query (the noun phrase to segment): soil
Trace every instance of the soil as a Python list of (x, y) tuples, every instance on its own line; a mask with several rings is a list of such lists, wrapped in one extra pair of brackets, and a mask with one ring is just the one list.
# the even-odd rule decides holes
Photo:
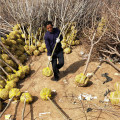
[[(98, 69), (95, 73), (95, 74), (90, 80), (89, 84), (85, 87), (77, 87), (75, 83), (74, 84), (75, 77), (76, 75), (81, 73), (84, 69), (85, 65), (85, 60), (80, 56), (81, 46), (76, 46), (73, 50), (71, 54), (66, 54), (64, 55), (65, 61), (64, 67), (60, 69), (60, 80), (57, 82), (51, 80), (52, 77), (47, 77), (42, 75), (42, 69), (46, 67), (48, 63), (48, 61), (46, 53), (43, 53), (42, 55), (35, 57), (34, 56), (30, 57), (26, 64), (31, 64), (31, 75), (29, 76), (25, 79), (21, 81), (20, 82), (18, 86), (22, 92), (27, 91), (31, 93), (32, 95), (34, 100), (32, 104), (27, 104), (26, 107), (25, 112), (25, 116), (24, 120), (64, 120), (64, 117), (60, 115), (58, 111), (53, 106), (50, 101), (43, 101), (40, 97), (40, 92), (44, 87), (49, 88), (54, 91), (55, 89), (56, 93), (53, 99), (52, 99), (58, 106), (66, 115), (68, 117), (72, 120), (119, 120), (120, 118), (120, 109), (119, 105), (115, 106), (111, 105), (111, 103), (109, 102), (103, 102), (104, 98), (104, 95), (108, 89), (112, 91), (114, 91), (114, 84), (115, 82), (120, 80), (120, 76), (116, 76), (113, 74), (118, 72), (113, 68), (113, 67), (108, 64), (104, 63), (99, 67), (100, 62), (90, 62), (87, 72), (88, 73), (93, 73), (98, 67)], [(13, 102), (4, 114), (0, 120), (4, 120), (6, 114), (10, 114), (14, 120), (21, 120), (22, 118), (22, 112), (24, 104), (18, 101), (19, 102)], [(97, 99), (93, 99), (89, 101), (85, 100), (80, 101), (78, 98), (79, 95), (85, 93), (90, 94), (93, 96), (97, 96)], [(112, 79), (113, 80), (104, 84), (103, 83), (106, 79), (100, 75), (105, 73), (108, 73), (109, 75)], [(91, 111), (87, 112), (88, 107), (90, 109), (91, 107)], [(46, 114), (41, 114), (41, 117), (40, 114), (45, 112), (49, 112)], [(120, 66), (120, 64), (117, 65)]]

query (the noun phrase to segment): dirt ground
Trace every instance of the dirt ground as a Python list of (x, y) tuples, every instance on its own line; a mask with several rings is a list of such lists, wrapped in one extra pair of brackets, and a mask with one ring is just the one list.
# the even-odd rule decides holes
[[(46, 53), (43, 53), (42, 55), (35, 57), (34, 56), (29, 59), (27, 63), (31, 63), (31, 75), (26, 78), (27, 79), (23, 80), (19, 83), (19, 87), (22, 92), (27, 91), (31, 93), (35, 101), (31, 104), (26, 105), (25, 114), (25, 119), (23, 120), (64, 120), (63, 116), (61, 116), (51, 103), (48, 101), (43, 101), (40, 97), (40, 92), (42, 88), (46, 87), (56, 91), (56, 95), (54, 96), (53, 100), (66, 115), (68, 117), (72, 120), (120, 120), (120, 107), (111, 105), (111, 103), (103, 103), (104, 97), (105, 92), (109, 89), (109, 90), (114, 91), (114, 84), (115, 82), (120, 80), (120, 76), (115, 76), (114, 73), (118, 72), (108, 64), (104, 63), (99, 68), (96, 72), (94, 76), (90, 79), (89, 85), (86, 87), (77, 87), (74, 82), (75, 76), (80, 73), (83, 72), (85, 65), (85, 60), (84, 60), (79, 56), (81, 48), (81, 46), (78, 46), (73, 50), (71, 54), (64, 55), (65, 61), (64, 67), (60, 69), (60, 78), (59, 82), (51, 81), (51, 77), (46, 77), (42, 75), (42, 69), (47, 66), (48, 61)], [(0, 120), (4, 120), (4, 118), (5, 114), (11, 114), (13, 119), (16, 120), (21, 120), (22, 117), (23, 103), (19, 102), (13, 102)], [(97, 99), (93, 99), (90, 101), (84, 100), (80, 101), (78, 98), (79, 95), (85, 93), (90, 94), (93, 96), (97, 96)], [(88, 73), (94, 72), (99, 65), (101, 63), (97, 62), (90, 62), (88, 69)], [(104, 80), (106, 79), (100, 75), (107, 72), (109, 75), (113, 80), (107, 83), (103, 84)], [(86, 112), (89, 107), (93, 110), (89, 112)], [(43, 113), (45, 112), (49, 112), (46, 114), (42, 114), (39, 117), (39, 113)]]

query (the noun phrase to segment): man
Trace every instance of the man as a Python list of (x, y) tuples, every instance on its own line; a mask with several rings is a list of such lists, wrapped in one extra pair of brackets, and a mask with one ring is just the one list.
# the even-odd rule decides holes
[[(44, 37), (47, 50), (48, 59), (51, 63), (52, 61), (52, 66), (54, 74), (54, 78), (53, 79), (54, 81), (58, 81), (59, 79), (59, 75), (58, 77), (59, 71), (59, 70), (64, 64), (64, 62), (63, 49), (62, 49), (60, 41), (62, 41), (63, 38), (61, 34), (60, 38), (58, 38), (59, 34), (60, 34), (60, 30), (57, 28), (53, 28), (53, 25), (51, 21), (47, 21), (45, 24), (45, 26), (47, 30), (47, 31)], [(51, 59), (51, 56), (52, 52), (56, 43), (57, 43), (57, 45), (53, 55)], [(57, 65), (57, 58), (58, 60), (59, 63)]]

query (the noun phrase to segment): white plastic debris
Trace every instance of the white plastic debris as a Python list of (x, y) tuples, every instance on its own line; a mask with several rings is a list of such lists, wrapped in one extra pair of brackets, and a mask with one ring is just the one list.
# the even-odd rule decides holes
[(79, 100), (82, 100), (82, 96), (81, 93), (78, 97)]
[(59, 98), (59, 102), (63, 102), (62, 97), (60, 100)]
[(28, 91), (25, 91), (25, 93), (28, 93)]
[(114, 75), (119, 76), (120, 76), (120, 73), (114, 73)]
[(88, 54), (86, 54), (85, 53), (84, 58), (87, 58), (88, 56)]
[(82, 51), (79, 53), (82, 55), (84, 55), (84, 52)]
[(99, 68), (102, 66), (99, 66), (101, 65), (97, 66)]
[(101, 62), (103, 58), (101, 57), (99, 57), (99, 59)]
[(9, 114), (5, 115), (5, 120), (11, 120), (10, 116), (11, 118), (11, 116), (12, 115)]
[(93, 99), (97, 99), (97, 96), (94, 96)]
[(19, 101), (15, 100), (11, 102), (13, 103), (11, 104), (15, 104)]
[(109, 100), (107, 96), (106, 97), (105, 95), (104, 102), (109, 102)]
[(87, 73), (86, 77), (87, 75), (87, 77), (90, 76), (94, 75), (94, 73)]
[(86, 100), (89, 101), (92, 99), (91, 96), (92, 95), (88, 95), (87, 97), (86, 95)]
[(39, 117), (41, 118), (42, 117), (48, 117), (44, 115), (50, 114), (50, 112), (45, 112), (43, 113), (39, 113)]
[(83, 100), (84, 99), (88, 101), (92, 100), (93, 99), (97, 99), (97, 96), (93, 96), (89, 94), (83, 93), (84, 94), (80, 94), (78, 97), (79, 100)]
[(68, 83), (67, 80), (64, 79), (63, 81), (66, 85)]
[(56, 92), (55, 88), (53, 91), (52, 89), (52, 92)]

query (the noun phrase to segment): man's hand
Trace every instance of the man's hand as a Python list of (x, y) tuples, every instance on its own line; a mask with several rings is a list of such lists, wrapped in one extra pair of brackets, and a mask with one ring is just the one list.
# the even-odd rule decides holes
[(51, 56), (48, 56), (48, 59), (51, 63), (52, 59)]
[(60, 39), (58, 38), (56, 38), (56, 43), (59, 43), (60, 41)]

